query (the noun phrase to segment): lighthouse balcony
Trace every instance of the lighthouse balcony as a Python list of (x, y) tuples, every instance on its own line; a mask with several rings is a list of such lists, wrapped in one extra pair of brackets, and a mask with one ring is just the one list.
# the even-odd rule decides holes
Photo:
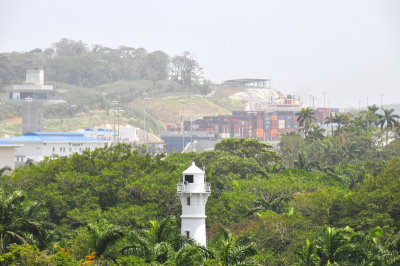
[(178, 182), (177, 185), (177, 192), (180, 193), (211, 193), (211, 184), (209, 183), (201, 184), (182, 182)]

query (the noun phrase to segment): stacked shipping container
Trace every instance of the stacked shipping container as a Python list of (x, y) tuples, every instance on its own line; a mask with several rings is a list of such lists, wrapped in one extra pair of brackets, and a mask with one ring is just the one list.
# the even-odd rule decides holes
[[(238, 137), (265, 139), (274, 139), (278, 138), (280, 134), (288, 133), (293, 131), (297, 132), (299, 128), (296, 112), (288, 111), (265, 112), (263, 111), (254, 112), (238, 111), (234, 111), (232, 115), (206, 116), (201, 119), (193, 121), (191, 126), (190, 121), (185, 121), (184, 127), (184, 131), (203, 131), (214, 132), (219, 138)], [(318, 108), (313, 111), (317, 119), (317, 123), (324, 124), (325, 117), (331, 112), (335, 113), (341, 111), (338, 109), (332, 108)], [(181, 124), (176, 125), (168, 125), (167, 129), (171, 131), (181, 131)]]

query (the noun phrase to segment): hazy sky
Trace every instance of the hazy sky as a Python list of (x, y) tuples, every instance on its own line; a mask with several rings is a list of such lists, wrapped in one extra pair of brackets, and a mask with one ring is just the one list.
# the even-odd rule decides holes
[(173, 56), (189, 50), (204, 68), (204, 75), (215, 82), (237, 78), (271, 78), (273, 87), (283, 92), (301, 95), (304, 103), (309, 105), (309, 94), (319, 98), (323, 107), (323, 92), (326, 91), (326, 105), (345, 107), (350, 106), (365, 106), (366, 102), (379, 104), (383, 93), (383, 104), (400, 103), (400, 0), (276, 0), (250, 1), (186, 0), (152, 1), (48, 0), (0, 0), (0, 52), (27, 51), (37, 48), (45, 48), (62, 38), (80, 40), (90, 45), (97, 44), (115, 48), (121, 45), (144, 48), (149, 51), (162, 50)]

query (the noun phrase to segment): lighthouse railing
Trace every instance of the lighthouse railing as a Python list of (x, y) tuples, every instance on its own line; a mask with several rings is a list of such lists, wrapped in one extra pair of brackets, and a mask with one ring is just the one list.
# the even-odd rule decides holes
[(190, 192), (192, 193), (199, 192), (203, 192), (210, 193), (211, 191), (211, 185), (210, 183), (200, 184), (186, 183), (186, 184), (183, 182), (178, 182), (177, 185), (177, 192), (180, 193)]

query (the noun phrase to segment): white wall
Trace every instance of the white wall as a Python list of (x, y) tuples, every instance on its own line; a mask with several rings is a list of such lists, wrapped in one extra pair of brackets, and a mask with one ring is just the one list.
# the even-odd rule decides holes
[(14, 157), (15, 147), (5, 146), (0, 146), (0, 168), (6, 167), (7, 166), (13, 169), (14, 169)]
[[(94, 149), (103, 147), (106, 143), (104, 142), (23, 142), (24, 146), (16, 149), (15, 156), (16, 166), (20, 165), (24, 163), (29, 159), (31, 159), (36, 162), (40, 162), (46, 157), (51, 156), (55, 154), (61, 156), (69, 156), (76, 152), (79, 153), (87, 149), (94, 150)], [(23, 157), (23, 160), (20, 159)]]

